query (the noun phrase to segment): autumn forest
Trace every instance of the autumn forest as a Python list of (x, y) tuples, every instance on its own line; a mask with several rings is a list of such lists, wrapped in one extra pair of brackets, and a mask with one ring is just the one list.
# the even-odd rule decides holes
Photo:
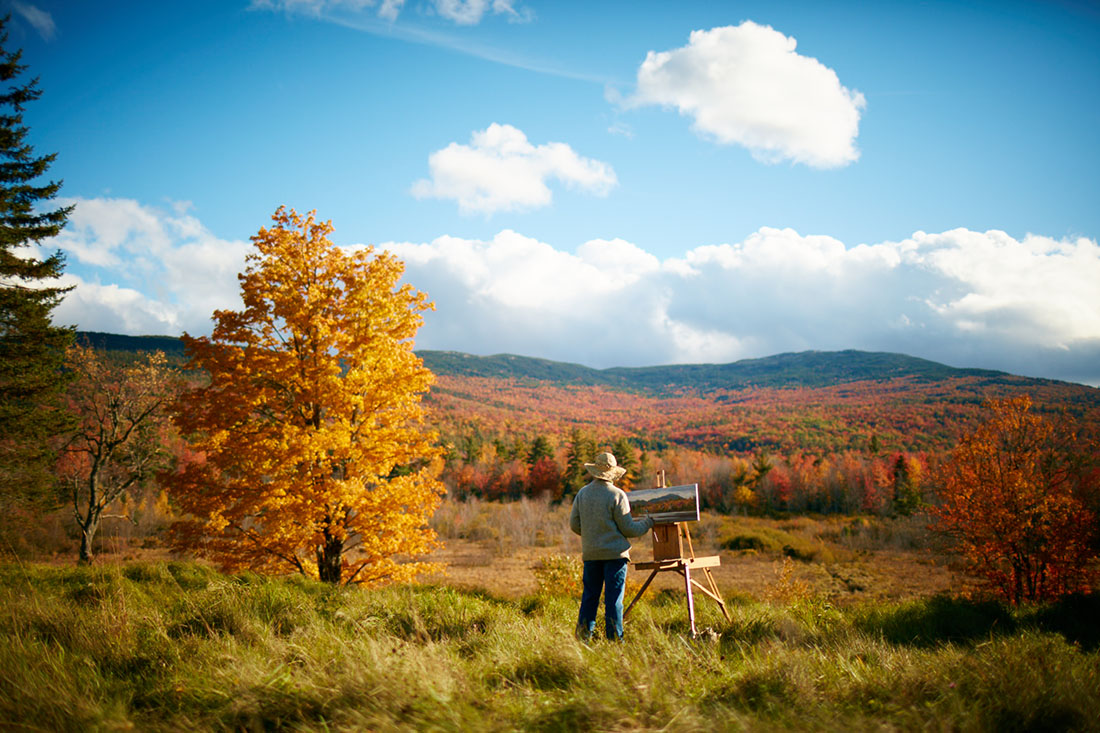
[[(628, 471), (618, 483), (626, 489), (654, 487), (658, 471), (672, 484), (698, 483), (703, 510), (731, 516), (858, 515), (882, 517), (932, 516), (948, 496), (941, 492), (959, 444), (982, 428), (1000, 404), (1022, 406), (1028, 419), (1070, 430), (1060, 449), (1080, 452), (1080, 465), (1058, 487), (1072, 487), (1079, 518), (1091, 517), (1095, 501), (1095, 464), (1089, 456), (1100, 418), (1100, 399), (1095, 388), (986, 371), (956, 369), (900, 355), (857, 352), (790, 354), (743, 364), (605, 371), (507, 355), (488, 357), (430, 351), (419, 354), (436, 379), (424, 398), (426, 426), (435, 431), (437, 451), (426, 466), (438, 476), (448, 501), (477, 500), (503, 502), (530, 499), (565, 503), (589, 478), (582, 465), (600, 450), (611, 450)], [(79, 337), (119, 362), (137, 360), (152, 347), (166, 351), (175, 364), (184, 364), (179, 341), (87, 333)], [(973, 550), (977, 575), (990, 554), (1008, 550)], [(1066, 530), (1073, 537), (1092, 534), (1087, 518), (1084, 525)], [(1012, 586), (1003, 580), (993, 588)]]

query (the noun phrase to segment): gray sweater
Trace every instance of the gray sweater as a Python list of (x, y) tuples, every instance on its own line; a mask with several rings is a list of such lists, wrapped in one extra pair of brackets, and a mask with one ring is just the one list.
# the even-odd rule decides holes
[(582, 488), (573, 500), (570, 523), (573, 532), (582, 536), (582, 560), (609, 560), (629, 557), (630, 544), (627, 538), (641, 536), (654, 526), (651, 516), (635, 521), (630, 515), (629, 501), (625, 492), (608, 481), (597, 479)]

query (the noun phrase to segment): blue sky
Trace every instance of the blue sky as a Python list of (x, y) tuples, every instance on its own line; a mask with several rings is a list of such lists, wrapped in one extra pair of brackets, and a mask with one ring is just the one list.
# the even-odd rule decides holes
[(131, 333), (207, 333), (213, 308), (233, 306), (248, 239), (282, 203), (333, 220), (337, 244), (385, 246), (407, 261), (406, 279), (437, 302), (416, 342), (419, 348), (518, 353), (599, 366), (734, 360), (787, 351), (852, 348), (903, 352), (954, 364), (1100, 384), (1100, 185), (1100, 10), (1088, 3), (553, 2), (536, 0), (290, 0), (169, 3), (10, 2), (9, 46), (21, 47), (45, 94), (26, 114), (37, 151), (59, 153), (51, 173), (77, 208), (65, 233), (45, 246), (65, 250), (72, 292), (57, 315), (86, 329)]

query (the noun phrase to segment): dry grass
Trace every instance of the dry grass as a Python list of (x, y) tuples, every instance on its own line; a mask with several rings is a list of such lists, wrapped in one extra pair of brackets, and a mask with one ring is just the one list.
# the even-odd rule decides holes
[[(799, 517), (780, 519), (723, 516), (704, 513), (701, 522), (689, 524), (696, 556), (718, 555), (723, 563), (712, 571), (723, 597), (774, 598), (777, 572), (790, 557), (784, 583), (808, 586), (808, 595), (846, 604), (865, 600), (896, 601), (925, 597), (963, 588), (961, 579), (931, 547), (921, 518)], [(446, 573), (425, 579), (467, 590), (481, 590), (504, 597), (516, 598), (536, 592), (535, 571), (545, 558), (565, 553), (580, 554), (580, 542), (568, 527), (569, 506), (533, 500), (502, 504), (475, 500), (467, 502), (445, 501), (431, 522), (445, 544), (430, 559), (448, 564)], [(641, 562), (652, 558), (649, 536), (632, 541), (632, 561)], [(681, 590), (683, 580), (668, 572), (654, 580), (654, 590)], [(630, 577), (640, 583), (647, 574), (631, 569)]]

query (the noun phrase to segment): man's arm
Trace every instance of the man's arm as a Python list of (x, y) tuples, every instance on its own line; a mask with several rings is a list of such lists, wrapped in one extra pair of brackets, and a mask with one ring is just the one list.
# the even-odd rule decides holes
[(654, 526), (653, 517), (647, 516), (635, 521), (630, 514), (629, 501), (623, 492), (616, 500), (612, 515), (619, 530), (625, 537), (635, 537), (642, 536)]
[(570, 525), (571, 529), (575, 534), (580, 535), (581, 533), (580, 509), (578, 500), (580, 496), (579, 492), (573, 499), (570, 518)]

